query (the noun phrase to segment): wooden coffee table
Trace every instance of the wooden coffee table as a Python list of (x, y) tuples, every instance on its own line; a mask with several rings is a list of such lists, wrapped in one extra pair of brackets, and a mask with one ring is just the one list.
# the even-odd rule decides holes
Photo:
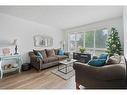
[[(69, 70), (67, 69), (71, 66), (72, 67), (74, 62), (78, 61), (74, 59), (72, 59), (69, 61), (68, 62), (66, 58), (65, 60), (61, 61), (59, 61), (58, 70), (58, 71), (63, 73), (66, 74), (67, 74), (73, 70)], [(65, 66), (60, 67), (61, 64)]]

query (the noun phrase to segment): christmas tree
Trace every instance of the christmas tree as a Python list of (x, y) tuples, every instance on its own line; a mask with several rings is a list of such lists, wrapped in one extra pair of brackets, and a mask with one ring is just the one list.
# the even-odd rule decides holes
[(118, 31), (114, 28), (112, 26), (111, 31), (111, 35), (110, 33), (109, 37), (106, 42), (107, 42), (106, 46), (107, 44), (107, 51), (110, 57), (111, 56), (115, 54), (113, 53), (121, 55), (122, 48), (121, 47), (120, 39), (118, 35)]

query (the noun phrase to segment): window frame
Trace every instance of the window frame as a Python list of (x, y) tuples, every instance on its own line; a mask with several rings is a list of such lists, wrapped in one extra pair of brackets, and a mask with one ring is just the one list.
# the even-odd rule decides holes
[[(75, 50), (73, 51), (70, 50), (70, 44), (69, 46), (70, 42), (69, 44), (70, 38), (69, 40), (69, 35), (73, 34), (82, 33), (85, 35), (86, 32), (90, 32), (89, 31), (94, 33), (94, 43), (93, 48), (91, 48), (85, 47), (85, 41), (86, 40), (83, 40), (83, 47), (87, 48), (85, 49), (88, 50), (93, 50), (93, 54), (91, 55), (95, 55), (95, 51), (99, 50), (102, 51), (106, 51), (106, 48), (96, 48), (95, 42), (96, 38), (95, 37), (95, 33), (99, 30), (107, 29), (108, 31), (108, 36), (110, 33), (109, 29), (111, 28), (107, 27), (101, 27), (99, 28), (94, 29), (84, 30), (84, 32), (74, 32), (68, 33), (68, 51), (73, 52), (74, 52), (78, 49), (76, 49), (76, 44), (75, 46)], [(85, 38), (85, 36), (83, 36), (83, 39), (86, 39)], [(79, 30), (78, 29), (78, 31), (79, 31)], [(83, 31), (83, 30), (82, 29), (82, 31)], [(108, 37), (107, 36), (107, 38), (108, 38)]]
[[(83, 34), (84, 35), (84, 32), (73, 32), (73, 33), (70, 33), (68, 34), (68, 51), (73, 52), (77, 51), (77, 41), (76, 41), (76, 36), (77, 34)], [(70, 50), (70, 45), (69, 44), (70, 44), (70, 36), (71, 34), (75, 34), (75, 50)], [(83, 36), (83, 39), (84, 39), (84, 36)], [(83, 40), (83, 43), (84, 43), (84, 40)], [(84, 47), (84, 44), (83, 44), (83, 47)]]

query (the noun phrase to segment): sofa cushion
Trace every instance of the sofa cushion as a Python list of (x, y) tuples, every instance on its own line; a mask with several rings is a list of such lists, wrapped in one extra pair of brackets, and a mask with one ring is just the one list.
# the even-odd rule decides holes
[(60, 49), (54, 49), (55, 55), (58, 55)]
[(68, 58), (66, 55), (57, 55), (57, 57), (60, 61), (61, 60)]
[(90, 60), (88, 63), (89, 65), (94, 66), (104, 66), (106, 61), (105, 59), (92, 59), (94, 60)]
[(45, 59), (43, 59), (44, 64), (45, 63), (48, 63), (56, 61), (58, 61), (58, 57), (54, 57), (56, 56), (52, 57), (48, 57)]
[(55, 56), (55, 52), (54, 49), (46, 49), (47, 57), (50, 57)]

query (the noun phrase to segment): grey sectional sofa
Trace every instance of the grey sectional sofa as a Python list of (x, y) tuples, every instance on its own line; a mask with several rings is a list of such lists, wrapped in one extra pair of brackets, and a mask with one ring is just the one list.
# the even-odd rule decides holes
[(124, 59), (124, 62), (123, 59), (121, 60), (122, 62), (118, 64), (107, 65), (100, 67), (90, 66), (90, 65), (78, 62), (75, 63), (73, 67), (74, 67), (75, 71), (75, 77), (76, 87), (78, 90), (80, 85), (81, 85), (85, 87), (85, 88), (92, 89), (97, 89), (95, 88), (104, 89), (114, 89), (118, 88), (116, 89), (126, 88), (126, 64), (127, 64)]
[(40, 70), (53, 66), (58, 65), (58, 62), (61, 60), (63, 60), (69, 57), (69, 53), (67, 52), (64, 53), (64, 55), (58, 55), (59, 49), (46, 49), (42, 50), (35, 50), (41, 52), (43, 55), (43, 59), (39, 58), (38, 57), (33, 51), (29, 52), (31, 66), (40, 71)]

